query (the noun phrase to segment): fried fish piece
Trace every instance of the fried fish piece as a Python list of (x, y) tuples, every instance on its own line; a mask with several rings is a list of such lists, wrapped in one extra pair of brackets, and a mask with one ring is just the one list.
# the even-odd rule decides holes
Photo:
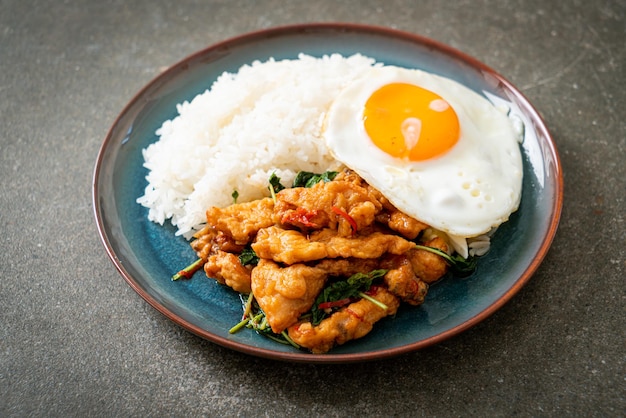
[[(327, 228), (338, 230), (341, 236), (351, 236), (354, 232), (371, 225), (382, 208), (381, 203), (370, 195), (367, 189), (353, 182), (334, 180), (329, 182), (321, 182), (309, 188), (299, 187), (283, 190), (276, 195), (276, 200), (275, 210), (277, 217), (283, 224), (296, 226), (305, 231)], [(302, 213), (308, 214), (308, 222), (302, 223), (296, 221), (302, 218)]]
[(362, 236), (346, 237), (342, 236), (336, 231), (328, 229), (314, 232), (308, 236), (296, 230), (288, 230), (273, 226), (259, 230), (255, 242), (251, 244), (253, 249), (259, 257), (268, 259), (287, 264), (306, 262), (328, 258), (377, 258), (386, 253), (397, 254), (402, 254), (413, 248), (415, 244), (399, 236), (377, 232)]
[(194, 240), (190, 244), (192, 248), (196, 253), (199, 258), (206, 260), (213, 251), (213, 242), (218, 233), (215, 229), (210, 226), (205, 226), (199, 231), (194, 234)]
[(336, 345), (340, 345), (352, 340), (363, 337), (371, 331), (375, 323), (386, 316), (395, 314), (400, 304), (399, 299), (383, 287), (375, 287), (371, 296), (388, 307), (383, 309), (366, 299), (361, 299), (334, 313), (316, 326), (309, 322), (299, 322), (289, 327), (288, 332), (289, 337), (300, 346), (308, 349), (314, 353), (326, 353)]
[(410, 240), (417, 238), (422, 231), (429, 227), (427, 224), (417, 220), (393, 207), (382, 212), (376, 216), (376, 221), (387, 226), (392, 230), (400, 234), (404, 237)]
[(372, 187), (356, 173), (350, 170), (343, 170), (336, 176), (334, 181), (350, 182), (355, 186), (361, 188), (371, 201), (377, 202), (377, 208), (381, 206), (381, 210), (377, 212), (375, 219), (378, 222), (388, 227), (392, 230), (411, 240), (415, 239), (428, 225), (415, 219), (399, 210), (385, 197), (376, 189)]
[(260, 230), (251, 246), (257, 255), (261, 258), (289, 264), (322, 259), (327, 256), (326, 244), (319, 242), (310, 242), (305, 235), (298, 231), (294, 230), (287, 230), (274, 226)]
[(191, 242), (191, 246), (199, 257), (206, 260), (210, 255), (215, 253), (220, 250), (231, 253), (241, 253), (246, 246), (239, 244), (238, 245), (232, 237), (210, 226), (206, 226), (194, 235), (195, 239)]
[(252, 271), (251, 282), (252, 291), (257, 302), (265, 314), (273, 333), (280, 333), (292, 324), (296, 323), (300, 315), (308, 311), (326, 282), (328, 275), (324, 270), (302, 264), (295, 264), (284, 268), (271, 260), (261, 259), (258, 264)]
[(407, 256), (403, 254), (399, 255), (388, 256), (385, 260), (381, 262), (381, 267), (388, 270), (384, 277), (384, 282), (390, 292), (399, 297), (402, 301), (415, 306), (423, 303), (428, 290), (428, 284), (421, 280), (415, 273), (411, 263)]
[(251, 289), (251, 270), (241, 264), (237, 255), (229, 252), (219, 250), (208, 256), (206, 263), (204, 265), (204, 271), (208, 278), (213, 278), (220, 283), (230, 287), (234, 290), (241, 293), (250, 293)]
[[(448, 265), (442, 257), (429, 251), (413, 248), (406, 254), (411, 264), (416, 275), (424, 281), (429, 284), (438, 280), (448, 272)], [(445, 241), (441, 237), (436, 237), (423, 243), (424, 246), (434, 247), (443, 251), (448, 251), (448, 247)]]
[(372, 271), (380, 268), (381, 260), (377, 259), (341, 258), (336, 258), (334, 259), (325, 259), (320, 261), (316, 264), (316, 268), (323, 270), (330, 276), (341, 277), (349, 277), (357, 273), (362, 273), (366, 274)]
[(275, 224), (274, 213), (274, 201), (270, 198), (262, 198), (262, 199), (231, 205), (225, 208), (212, 207), (206, 211), (207, 224), (215, 229), (233, 238), (236, 244), (243, 245), (249, 243), (260, 229), (268, 227)]

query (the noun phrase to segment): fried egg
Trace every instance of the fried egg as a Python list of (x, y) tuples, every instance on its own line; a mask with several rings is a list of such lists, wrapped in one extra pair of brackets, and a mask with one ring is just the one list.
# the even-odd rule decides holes
[(518, 207), (521, 195), (523, 169), (519, 143), (521, 135), (507, 115), (482, 96), (453, 80), (419, 70), (388, 66), (373, 68), (342, 90), (331, 105), (325, 120), (324, 139), (333, 156), (355, 172), (384, 195), (392, 204), (405, 213), (451, 236), (452, 240), (480, 236), (505, 222)]

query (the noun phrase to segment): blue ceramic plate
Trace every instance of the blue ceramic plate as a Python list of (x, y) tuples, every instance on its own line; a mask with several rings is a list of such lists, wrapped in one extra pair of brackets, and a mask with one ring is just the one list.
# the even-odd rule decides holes
[[(185, 59), (161, 74), (136, 95), (119, 116), (105, 139), (97, 159), (93, 181), (94, 212), (101, 237), (108, 254), (128, 284), (151, 305), (170, 319), (191, 332), (228, 348), (263, 357), (297, 362), (340, 363), (384, 358), (416, 350), (442, 341), (480, 322), (507, 302), (530, 278), (546, 254), (556, 231), (562, 204), (562, 175), (556, 147), (542, 120), (533, 107), (514, 86), (488, 67), (456, 50), (416, 35), (384, 28), (347, 24), (315, 24), (276, 28), (244, 35), (212, 46)], [(337, 52), (346, 55), (361, 53), (386, 64), (422, 69), (454, 79), (493, 100), (506, 102), (525, 123), (526, 131), (522, 147), (524, 163), (523, 193), (520, 208), (497, 232), (493, 239), (491, 251), (481, 260), (475, 273), (467, 279), (446, 278), (432, 286), (424, 304), (419, 307), (402, 307), (396, 317), (382, 320), (368, 336), (341, 346), (324, 355), (314, 355), (278, 344), (247, 329), (231, 335), (227, 332), (242, 317), (239, 296), (198, 272), (192, 280), (170, 281), (172, 274), (195, 259), (195, 254), (183, 238), (175, 236), (172, 226), (160, 226), (147, 221), (147, 210), (135, 202), (144, 193), (146, 171), (143, 167), (142, 149), (157, 139), (155, 132), (163, 122), (176, 116), (176, 104), (192, 98), (207, 89), (223, 71), (235, 71), (242, 65), (257, 60), (295, 58), (302, 52), (315, 56)]]

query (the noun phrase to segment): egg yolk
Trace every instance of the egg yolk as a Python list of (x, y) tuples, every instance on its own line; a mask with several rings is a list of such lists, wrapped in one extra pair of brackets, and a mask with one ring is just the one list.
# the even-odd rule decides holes
[(364, 126), (367, 133), (376, 146), (391, 156), (398, 158), (407, 158), (412, 161), (422, 161), (443, 154), (455, 145), (459, 138), (460, 130), (458, 118), (455, 112), (448, 102), (433, 92), (411, 84), (401, 83), (392, 83), (384, 86), (373, 93), (367, 100), (363, 114)]

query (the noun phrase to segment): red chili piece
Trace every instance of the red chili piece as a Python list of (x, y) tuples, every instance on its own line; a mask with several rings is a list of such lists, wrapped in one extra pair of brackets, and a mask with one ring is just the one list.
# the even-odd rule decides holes
[(307, 210), (299, 206), (295, 211), (292, 211), (285, 214), (281, 220), (281, 223), (286, 224), (291, 224), (291, 225), (309, 228), (318, 228), (319, 226), (310, 220), (318, 215), (318, 210)]
[(331, 308), (335, 308), (343, 306), (348, 304), (351, 302), (351, 298), (347, 298), (339, 300), (327, 302), (319, 303), (318, 308), (322, 310)]
[(333, 212), (342, 217), (350, 224), (352, 231), (352, 235), (355, 235), (357, 231), (358, 226), (356, 222), (347, 212), (340, 208), (332, 205), (331, 209)]

